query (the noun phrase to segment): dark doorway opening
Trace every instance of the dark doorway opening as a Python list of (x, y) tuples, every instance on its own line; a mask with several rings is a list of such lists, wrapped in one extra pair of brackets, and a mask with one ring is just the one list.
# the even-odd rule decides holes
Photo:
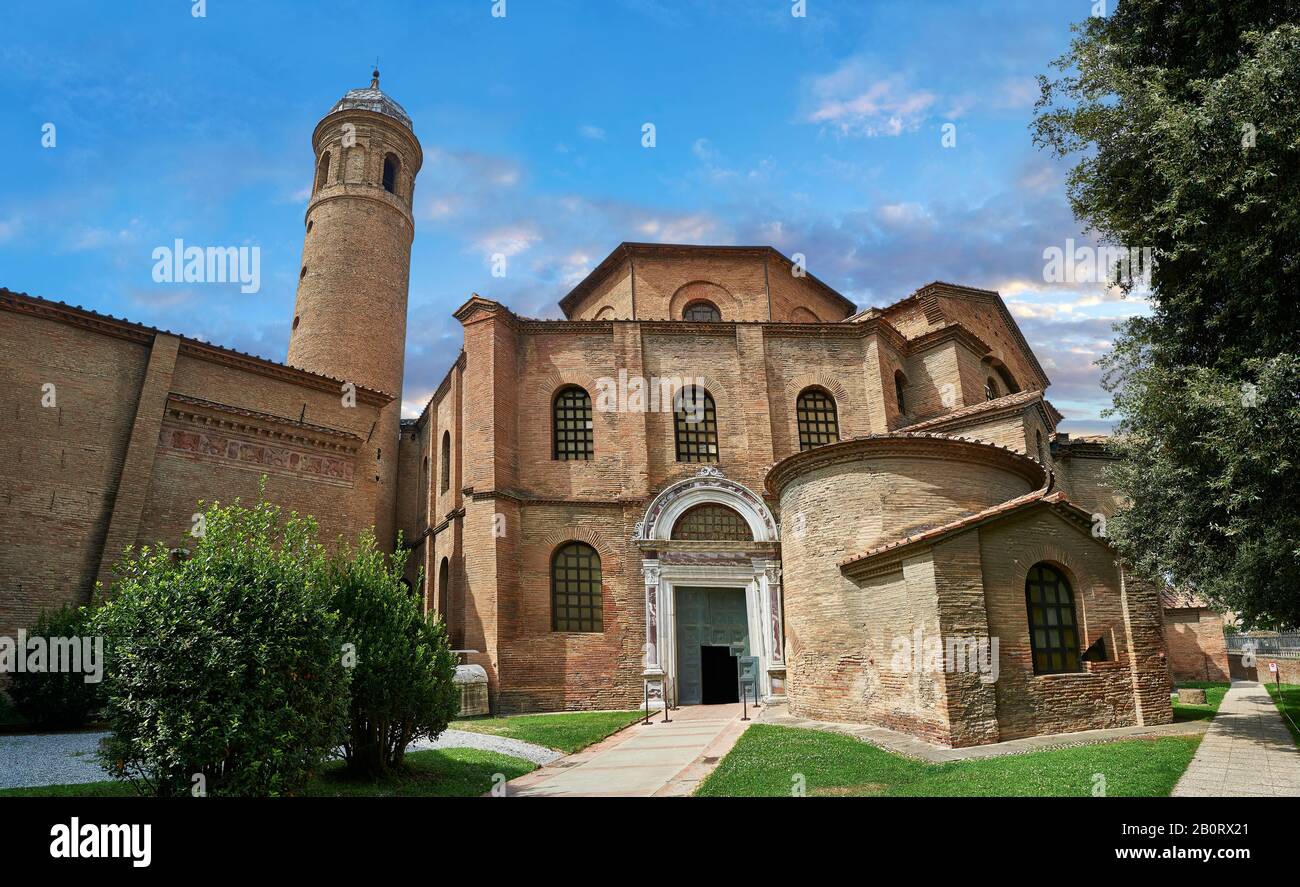
[(708, 645), (700, 647), (701, 655), (702, 689), (701, 698), (702, 704), (721, 704), (738, 702), (738, 659), (732, 653), (731, 646), (720, 646)]

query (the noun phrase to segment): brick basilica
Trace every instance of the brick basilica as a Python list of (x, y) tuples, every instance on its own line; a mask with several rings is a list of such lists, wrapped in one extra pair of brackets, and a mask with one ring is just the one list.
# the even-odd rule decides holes
[[(4, 496), (0, 500), (0, 634), (11, 635), (48, 606), (87, 601), (129, 543), (184, 547), (197, 500), (252, 498), (264, 474), (271, 499), (317, 518), (327, 539), (374, 526), (382, 544), (409, 546), (412, 587), (447, 623), (454, 645), (487, 671), (497, 711), (634, 708), (649, 694), (682, 705), (734, 699), (736, 658), (754, 657), (760, 694), (804, 717), (879, 725), (954, 747), (1040, 734), (1171, 721), (1160, 595), (1124, 572), (1096, 523), (1117, 504), (1104, 479), (1105, 446), (1055, 432), (1061, 416), (1044, 397), (1050, 381), (997, 292), (935, 281), (888, 306), (864, 311), (773, 248), (622, 243), (560, 302), (564, 320), (522, 318), (501, 303), (473, 294), (457, 311), (465, 346), (417, 420), (400, 419), (414, 184), (424, 158), (409, 117), (377, 84), (368, 87), (347, 93), (312, 133), (316, 164), (287, 362), (270, 361), (79, 308), (0, 289)], [(57, 408), (41, 405), (46, 383), (58, 390)]]

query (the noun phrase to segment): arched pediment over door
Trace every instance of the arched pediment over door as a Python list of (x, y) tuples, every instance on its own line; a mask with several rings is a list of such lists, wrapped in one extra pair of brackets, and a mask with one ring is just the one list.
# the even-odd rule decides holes
[(714, 503), (727, 506), (742, 516), (749, 526), (755, 542), (774, 542), (779, 538), (776, 521), (761, 497), (744, 485), (725, 477), (716, 467), (705, 467), (696, 475), (671, 484), (652, 499), (641, 522), (636, 525), (635, 540), (671, 540), (673, 529), (681, 515), (694, 506), (706, 503)]

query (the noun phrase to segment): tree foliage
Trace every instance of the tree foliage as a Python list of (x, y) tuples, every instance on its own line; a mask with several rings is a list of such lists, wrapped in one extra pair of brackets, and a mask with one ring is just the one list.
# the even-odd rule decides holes
[(377, 777), (401, 766), (406, 747), (417, 738), (436, 739), (459, 710), (459, 693), (454, 681), (455, 661), (443, 623), (423, 614), (418, 599), (402, 581), (407, 552), (400, 547), (391, 559), (376, 549), (373, 534), (367, 533), (354, 550), (343, 551), (330, 561), (330, 584), (333, 589), (333, 605), (341, 616), (340, 633), (353, 660), (348, 738), (343, 747), (349, 770), (356, 776)]
[[(101, 705), (101, 682), (87, 681), (87, 672), (61, 671), (22, 671), (11, 674), (8, 692), (18, 713), (35, 726), (52, 729), (67, 729), (85, 726)], [(28, 637), (40, 638), (48, 642), (52, 639), (90, 639), (95, 633), (91, 608), (65, 605), (60, 608), (43, 612), (27, 631)]]
[(1054, 78), (1042, 77), (1034, 140), (1059, 156), (1077, 158), (1068, 183), (1073, 212), (1110, 244), (1153, 248), (1152, 315), (1122, 325), (1104, 382), (1114, 396), (1117, 437), (1125, 459), (1113, 477), (1131, 504), (1111, 522), (1111, 534), (1122, 553), (1147, 577), (1194, 590), (1220, 606), (1240, 613), (1247, 624), (1300, 624), (1300, 595), (1293, 584), (1300, 567), (1299, 505), (1293, 441), (1300, 426), (1300, 125), (1300, 3), (1295, 0), (1122, 0), (1110, 18), (1095, 17), (1077, 27), (1070, 54), (1057, 61)]
[(250, 508), (237, 502), (228, 506), (212, 505), (205, 510), (205, 531), (188, 557), (176, 557), (162, 547), (129, 552), (117, 569), (120, 579), (97, 617), (106, 641), (106, 715), (112, 731), (100, 754), (109, 771), (136, 784), (143, 793), (170, 796), (189, 794), (246, 796), (289, 794), (302, 785), (343, 740), (347, 716), (348, 674), (343, 666), (337, 613), (332, 612), (324, 549), (316, 541), (316, 523), (263, 501)]

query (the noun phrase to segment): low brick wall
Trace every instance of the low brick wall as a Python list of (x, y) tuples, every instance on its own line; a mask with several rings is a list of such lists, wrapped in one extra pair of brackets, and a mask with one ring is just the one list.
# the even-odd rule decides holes
[(1231, 678), (1235, 680), (1247, 680), (1273, 683), (1278, 679), (1270, 672), (1269, 663), (1276, 662), (1281, 683), (1288, 684), (1300, 684), (1300, 658), (1286, 658), (1264, 654), (1256, 654), (1254, 666), (1246, 666), (1242, 664), (1243, 655), (1239, 653), (1228, 653)]

